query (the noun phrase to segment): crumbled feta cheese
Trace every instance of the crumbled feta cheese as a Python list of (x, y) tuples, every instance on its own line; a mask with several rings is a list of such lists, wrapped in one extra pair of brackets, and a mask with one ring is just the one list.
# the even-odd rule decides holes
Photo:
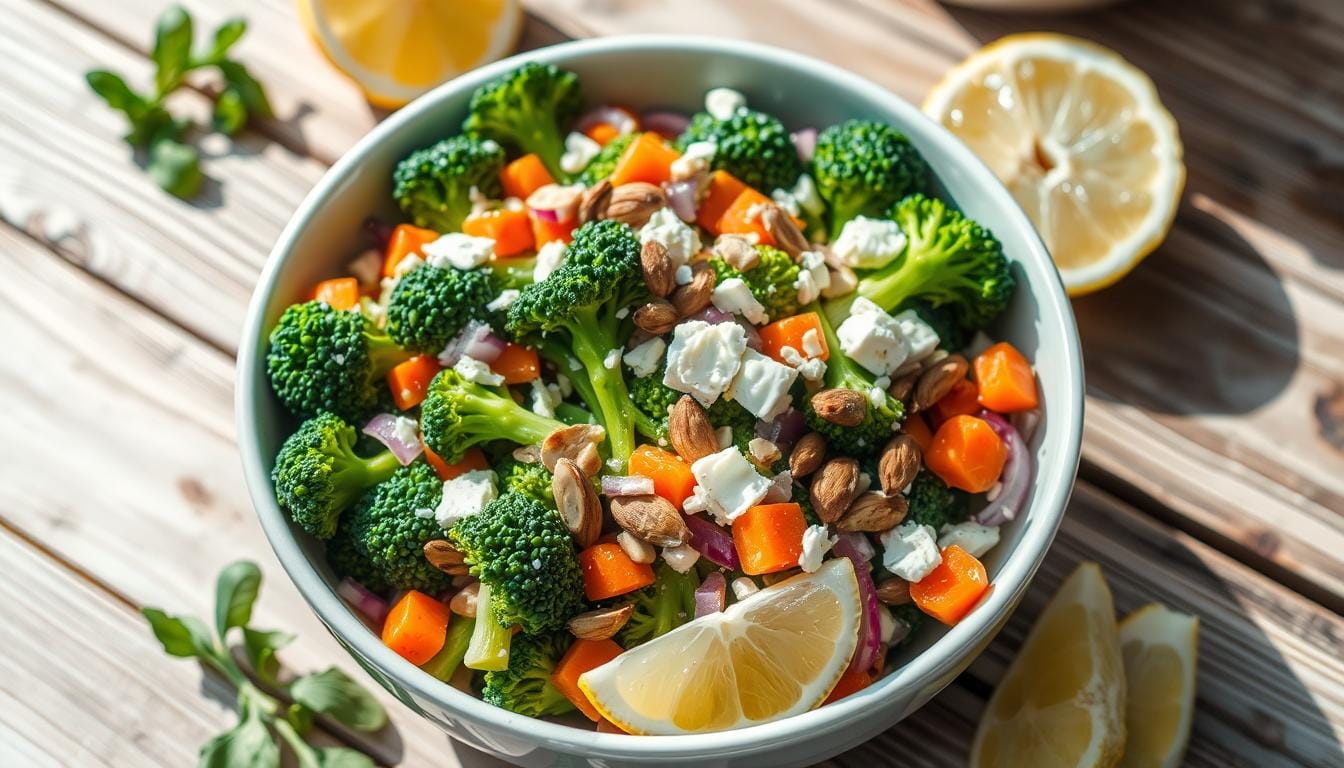
[(664, 561), (675, 571), (679, 573), (687, 573), (700, 558), (700, 553), (688, 544), (683, 544), (676, 547), (664, 547), (661, 554)]
[(494, 470), (471, 470), (444, 482), (442, 498), (434, 513), (434, 517), (443, 528), (449, 528), (459, 520), (477, 513), (487, 504), (497, 498), (496, 477)]
[(819, 381), (826, 373), (826, 362), (818, 358), (806, 358), (797, 350), (790, 346), (786, 345), (781, 348), (780, 353), (787, 364), (795, 368), (806, 381)]
[(763, 498), (771, 485), (771, 481), (761, 476), (736, 448), (729, 447), (699, 459), (692, 464), (691, 471), (697, 482), (695, 493), (703, 499), (708, 509), (721, 524), (729, 524)]
[(759, 591), (759, 588), (751, 578), (744, 576), (733, 579), (731, 583), (731, 587), (737, 600), (742, 600)]
[(836, 331), (842, 348), (849, 357), (872, 373), (879, 375), (889, 375), (904, 363), (909, 353), (910, 349), (897, 321), (868, 299), (859, 296), (853, 303), (850, 316), (845, 319)]
[(780, 189), (776, 189), (771, 192), (771, 198), (786, 212), (791, 216), (795, 217), (799, 217), (801, 212), (799, 204), (792, 194), (790, 190)]
[(767, 466), (779, 459), (781, 454), (778, 446), (770, 440), (760, 437), (753, 437), (748, 443), (747, 449), (752, 459), (761, 465)]
[(555, 405), (559, 403), (558, 392), (554, 392), (539, 379), (534, 379), (531, 383), (533, 399), (531, 410), (538, 415), (548, 418), (555, 418)]
[(705, 511), (709, 509), (709, 504), (706, 492), (701, 486), (697, 485), (693, 489), (693, 493), (683, 501), (682, 509), (685, 514), (697, 514)]
[(630, 315), (630, 311), (629, 307), (622, 307), (616, 311), (615, 316), (618, 320), (623, 320)]
[(679, 286), (689, 284), (693, 279), (694, 274), (692, 268), (688, 265), (684, 264), (677, 267), (674, 274), (674, 282)]
[[(401, 259), (395, 266), (393, 270), (393, 285), (395, 285), (395, 281), (425, 264), (425, 260), (420, 256), (416, 254), (408, 254)], [(383, 279), (384, 286), (388, 282), (386, 278)]]
[(640, 378), (648, 376), (657, 371), (663, 354), (666, 348), (666, 344), (661, 337), (654, 337), (642, 343), (625, 353), (623, 359), (626, 365), (630, 367), (635, 376)]
[(824, 554), (838, 541), (838, 537), (830, 536), (827, 527), (823, 525), (812, 525), (805, 529), (802, 535), (802, 551), (797, 561), (802, 570), (809, 573), (814, 572), (821, 566)]
[(910, 348), (908, 361), (920, 361), (932, 353), (938, 346), (940, 339), (934, 329), (921, 319), (914, 310), (905, 310), (893, 316)]
[(665, 247), (669, 260), (676, 266), (686, 265), (689, 261), (701, 248), (701, 243), (696, 229), (683, 222), (671, 208), (664, 207), (654, 212), (640, 231), (640, 239), (641, 245), (656, 241)]
[(761, 325), (767, 323), (769, 319), (762, 304), (753, 296), (749, 288), (741, 278), (731, 277), (716, 284), (711, 295), (711, 301), (716, 308), (726, 313), (739, 314), (755, 325)]
[(953, 525), (943, 525), (937, 542), (940, 549), (947, 546), (956, 545), (976, 558), (980, 558), (996, 545), (1000, 538), (998, 526), (984, 526), (972, 521), (967, 521)]
[(558, 388), (562, 397), (569, 397), (573, 392), (572, 380), (561, 372), (556, 375), (556, 385)]
[(896, 631), (896, 621), (887, 607), (879, 602), (877, 612), (879, 627), (879, 634), (880, 642), (888, 645), (891, 643)]
[(392, 437), (396, 440), (407, 445), (417, 445), (420, 443), (419, 426), (417, 420), (403, 416), (397, 416), (394, 422), (392, 432)]
[(746, 349), (741, 360), (740, 371), (726, 392), (726, 397), (738, 403), (760, 419), (767, 420), (773, 419), (789, 407), (791, 400), (789, 391), (798, 377), (798, 371), (754, 350)]
[(495, 242), (492, 238), (477, 237), (458, 232), (443, 234), (437, 239), (422, 246), (422, 252), (425, 256), (428, 264), (440, 268), (452, 267), (463, 270), (473, 269), (480, 266), (490, 259), (494, 254)]
[(567, 248), (563, 241), (554, 240), (542, 245), (537, 251), (533, 275), (534, 282), (540, 282), (544, 280), (564, 263)]
[(487, 386), (498, 386), (504, 383), (504, 377), (493, 372), (488, 364), (468, 355), (462, 355), (454, 366), (454, 370), (465, 379), (474, 383)]
[(810, 175), (802, 173), (789, 193), (801, 209), (819, 217), (824, 211), (824, 204), (816, 189), (814, 181)]
[(890, 572), (912, 582), (920, 581), (942, 562), (933, 528), (910, 521), (902, 524), (881, 534), (880, 539), (883, 549), (883, 565)]
[(806, 331), (803, 336), (802, 341), (802, 351), (809, 357), (821, 357), (825, 351), (817, 330), (814, 328)]
[[(488, 210), (494, 206), (494, 202), (487, 196), (476, 186), (472, 185), (468, 191), (468, 198), (472, 205), (471, 213), (482, 213)], [(491, 144), (495, 143), (487, 140)]]
[(872, 476), (865, 472), (859, 472), (856, 488), (856, 495), (860, 495), (868, 491), (872, 485)]
[(431, 519), (435, 517), (435, 510), (428, 508), (418, 508), (414, 511), (414, 515), (418, 518), (425, 519)]
[(603, 360), (603, 366), (609, 370), (615, 370), (620, 364), (622, 356), (622, 350), (618, 348), (613, 348), (606, 353)]
[(726, 120), (730, 118), (738, 111), (746, 108), (746, 98), (741, 92), (725, 87), (718, 87), (710, 90), (706, 93), (705, 104), (706, 111), (717, 120)]
[(491, 311), (500, 311), (508, 308), (520, 295), (520, 290), (516, 289), (502, 289), (498, 296), (486, 305), (486, 308)]
[(869, 391), (869, 400), (874, 408), (880, 408), (885, 404), (886, 398), (886, 393), (882, 388), (874, 386)]
[(688, 144), (680, 157), (673, 161), (670, 168), (671, 178), (675, 181), (687, 180), (707, 171), (717, 151), (717, 145), (711, 141), (698, 141)]
[(873, 387), (883, 390), (887, 390), (891, 384), (891, 380), (890, 376), (883, 375), (874, 379)]
[(741, 367), (743, 354), (747, 350), (745, 330), (735, 323), (710, 324), (702, 321), (687, 321), (676, 326), (672, 342), (667, 351), (667, 361), (663, 384), (678, 391), (692, 394), (702, 405), (709, 406), (729, 387)]
[(722, 426), (715, 429), (715, 435), (716, 441), (720, 449), (727, 448), (733, 444), (733, 434), (730, 426)]
[(832, 245), (832, 252), (843, 264), (855, 268), (871, 269), (883, 267), (901, 254), (906, 247), (906, 236), (895, 221), (858, 216), (845, 224), (840, 234)]
[(565, 139), (565, 150), (559, 161), (562, 170), (569, 174), (576, 174), (580, 172), (594, 159), (601, 149), (601, 145), (591, 138), (581, 132), (570, 132)]
[(830, 272), (825, 263), (823, 254), (816, 251), (806, 251), (801, 254), (800, 261), (800, 271), (794, 283), (794, 287), (798, 290), (800, 303), (807, 304), (815, 300), (821, 295), (822, 291), (830, 286), (831, 282)]

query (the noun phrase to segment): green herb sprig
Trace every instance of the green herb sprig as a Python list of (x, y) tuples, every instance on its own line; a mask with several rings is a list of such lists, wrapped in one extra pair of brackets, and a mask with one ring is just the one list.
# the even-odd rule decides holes
[(191, 16), (181, 6), (172, 6), (163, 12), (157, 21), (151, 57), (156, 67), (152, 92), (145, 94), (131, 89), (121, 75), (105, 70), (93, 70), (84, 75), (90, 87), (110, 108), (125, 114), (131, 128), (124, 138), (132, 147), (147, 152), (145, 168), (153, 180), (166, 191), (181, 198), (190, 198), (198, 192), (203, 178), (198, 151), (184, 140), (192, 121), (171, 114), (165, 104), (167, 97), (185, 84), (187, 75), (193, 71), (214, 68), (222, 78), (223, 85), (215, 97), (212, 121), (215, 130), (233, 136), (244, 127), (251, 116), (271, 117), (272, 110), (264, 89), (242, 63), (229, 57), (229, 51), (245, 33), (247, 25), (244, 19), (232, 19), (219, 26), (206, 50), (193, 53), (194, 27)]
[[(318, 713), (359, 731), (375, 731), (387, 724), (387, 714), (379, 702), (365, 689), (335, 666), (282, 684), (278, 679), (279, 663), (275, 653), (296, 639), (292, 633), (248, 627), (262, 577), (255, 563), (240, 560), (226, 567), (217, 578), (214, 631), (202, 620), (192, 616), (172, 616), (157, 608), (141, 609), (165, 652), (172, 656), (195, 659), (223, 676), (237, 689), (238, 724), (202, 745), (199, 755), (199, 768), (278, 768), (281, 764), (281, 741), (293, 752), (300, 768), (373, 768), (374, 762), (362, 752), (344, 747), (314, 748), (302, 738)], [(243, 652), (257, 680), (270, 688), (284, 691), (293, 703), (286, 706), (247, 677), (229, 650), (229, 635), (241, 634)]]

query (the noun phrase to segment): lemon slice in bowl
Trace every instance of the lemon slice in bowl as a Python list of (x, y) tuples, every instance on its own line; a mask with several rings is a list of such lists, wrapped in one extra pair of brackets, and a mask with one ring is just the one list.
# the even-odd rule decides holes
[(358, 84), (371, 103), (391, 109), (403, 105), (429, 89), (468, 70), (505, 56), (516, 43), (521, 27), (522, 14), (518, 0), (406, 0), (402, 2), (369, 2), (365, 0), (298, 0), (299, 15), (308, 32), (331, 63)]
[(1083, 563), (1072, 573), (1047, 605), (987, 705), (975, 737), (969, 763), (972, 768), (1111, 768), (1120, 759), (1125, 741), (1125, 682), (1111, 595), (1096, 563)]
[(1080, 295), (1102, 288), (1124, 276), (1164, 239), (1178, 207), (1185, 178), (1182, 145), (1175, 121), (1160, 101), (1151, 79), (1111, 50), (1080, 39), (1057, 34), (1031, 33), (1008, 36), (980, 49), (950, 71), (925, 99), (924, 111), (964, 141), (991, 168), (1030, 217), (1053, 256), (1070, 295)]
[(1149, 604), (1129, 615), (1119, 624), (1119, 638), (1127, 682), (1126, 747), (1120, 768), (1174, 768), (1181, 764), (1190, 733), (1193, 715), (1199, 621), (1196, 617), (1172, 611), (1158, 604)]
[(816, 572), (795, 576), (743, 599), (722, 612), (704, 616), (629, 651), (579, 677), (579, 686), (605, 718), (630, 733), (663, 735), (728, 730), (775, 720), (812, 709), (824, 700), (847, 667), (856, 647), (861, 602), (851, 561), (844, 557), (825, 562)]

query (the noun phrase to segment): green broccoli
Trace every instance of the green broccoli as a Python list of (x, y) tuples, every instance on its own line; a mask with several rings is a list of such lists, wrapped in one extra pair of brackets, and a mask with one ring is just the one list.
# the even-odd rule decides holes
[(825, 389), (847, 389), (864, 394), (865, 417), (861, 423), (852, 427), (841, 426), (821, 418), (813, 409), (811, 396), (805, 398), (804, 415), (809, 428), (822, 434), (830, 445), (846, 455), (861, 459), (881, 449), (899, 426), (905, 415), (903, 404), (882, 390), (880, 404), (871, 403), (875, 377), (845, 354), (837, 337), (831, 319), (814, 303), (809, 310), (817, 312), (829, 353), (824, 381)]
[(773, 116), (743, 108), (722, 121), (707, 113), (697, 113), (676, 142), (676, 149), (683, 151), (693, 142), (712, 142), (717, 147), (711, 165), (713, 169), (726, 171), (747, 185), (768, 194), (775, 189), (791, 189), (803, 171), (803, 166), (788, 131), (780, 121)]
[(474, 618), (455, 616), (450, 620), (443, 646), (435, 656), (420, 666), (425, 671), (440, 680), (448, 683), (463, 661), (475, 624)]
[(519, 405), (506, 390), (478, 384), (466, 379), (454, 369), (445, 369), (437, 374), (431, 382), (421, 407), (421, 430), (426, 446), (450, 463), (460, 461), (468, 448), (487, 441), (504, 440), (525, 445), (540, 443), (550, 433), (565, 426), (562, 422), (541, 416)]
[(573, 639), (567, 634), (559, 631), (536, 635), (521, 635), (512, 642), (508, 666), (502, 670), (485, 672), (481, 694), (486, 702), (510, 711), (532, 717), (560, 715), (575, 710), (573, 703), (552, 684), (550, 679), (556, 665)]
[(619, 160), (626, 150), (637, 138), (637, 132), (618, 136), (607, 143), (580, 173), (577, 178), (579, 182), (587, 186), (592, 186), (611, 176), (614, 172)]
[(845, 223), (858, 216), (880, 217), (895, 203), (907, 195), (924, 191), (929, 185), (929, 169), (922, 157), (905, 136), (892, 126), (874, 121), (853, 120), (825, 128), (818, 136), (812, 162), (812, 173), (819, 195), (828, 207), (830, 239), (835, 240)]
[(965, 492), (949, 487), (937, 475), (926, 469), (921, 469), (917, 474), (907, 495), (909, 506), (906, 521), (931, 526), (937, 533), (945, 524), (962, 522), (966, 519), (968, 510), (968, 496)]
[(379, 403), (379, 389), (384, 389), (383, 376), (393, 367), (411, 357), (413, 353), (397, 346), (388, 335), (377, 328), (360, 312), (336, 310), (321, 301), (310, 301), (287, 307), (269, 336), (267, 372), (274, 390), (284, 406), (299, 418), (309, 418), (322, 411), (329, 411), (347, 419), (356, 419), (370, 413)]
[(906, 604), (890, 607), (891, 614), (897, 622), (905, 625), (909, 631), (888, 650), (895, 651), (903, 649), (912, 643), (918, 630), (925, 620), (926, 615), (913, 603)]
[(423, 553), (424, 543), (443, 536), (443, 531), (432, 513), (442, 500), (443, 482), (429, 463), (419, 461), (398, 469), (391, 478), (366, 493), (347, 516), (354, 549), (369, 560), (370, 564), (389, 586), (398, 589), (415, 589), (429, 593), (441, 591), (449, 585), (448, 575), (429, 564)]
[[(630, 398), (645, 419), (636, 423), (642, 434), (651, 439), (666, 438), (669, 409), (685, 394), (662, 384), (663, 374), (661, 370), (648, 376), (632, 379), (628, 383)], [(706, 415), (714, 427), (731, 427), (735, 445), (745, 452), (747, 444), (755, 435), (756, 417), (737, 402), (721, 397), (706, 409)]]
[(671, 568), (667, 563), (660, 560), (654, 569), (656, 578), (654, 583), (634, 593), (632, 602), (634, 609), (629, 620), (620, 631), (616, 639), (623, 648), (629, 649), (658, 637), (692, 620), (695, 612), (694, 590), (699, 586), (699, 581), (693, 569), (681, 574)]
[(328, 563), (338, 576), (350, 578), (373, 592), (387, 592), (390, 587), (382, 570), (364, 553), (355, 544), (355, 539), (347, 516), (340, 520), (335, 533), (326, 543), (326, 554)]
[(525, 463), (510, 457), (499, 468), (499, 489), (501, 493), (516, 492), (530, 497), (550, 507), (555, 507), (552, 485), (553, 475), (541, 463)]
[(777, 320), (798, 314), (801, 308), (796, 285), (801, 267), (785, 252), (770, 246), (758, 245), (754, 246), (760, 258), (759, 264), (744, 272), (738, 270), (719, 257), (711, 258), (710, 263), (716, 274), (716, 283), (732, 278), (742, 279), (755, 299), (762, 304), (770, 320)]
[(459, 136), (440, 141), (434, 145), (415, 151), (396, 165), (393, 176), (394, 184), (393, 196), (402, 210), (418, 226), (430, 228), (440, 232), (458, 231), (473, 207), (472, 190), (487, 198), (496, 199), (502, 196), (502, 187), (499, 174), (505, 163), (505, 153), (496, 142), (477, 140), (467, 136)]
[(550, 64), (529, 62), (498, 79), (482, 86), (473, 93), (468, 106), (468, 115), (463, 124), (464, 132), (474, 137), (491, 139), (522, 154), (536, 153), (556, 180), (568, 178), (559, 165), (564, 151), (565, 129), (577, 115), (581, 105), (579, 80), (576, 75)]
[(912, 195), (899, 202), (889, 215), (902, 227), (908, 241), (903, 254), (885, 266), (862, 274), (855, 293), (826, 302), (826, 311), (834, 323), (847, 316), (855, 297), (863, 296), (889, 312), (911, 298), (921, 298), (932, 306), (949, 308), (960, 326), (969, 329), (982, 329), (1005, 309), (1012, 295), (1015, 283), (1000, 243), (989, 231), (939, 200), (921, 195)]
[(328, 539), (335, 533), (340, 515), (368, 489), (388, 479), (401, 464), (389, 450), (366, 458), (354, 452), (357, 434), (354, 428), (334, 413), (323, 412), (301, 424), (296, 432), (286, 439), (277, 455), (272, 473), (277, 501), (303, 530), (319, 538)]
[(496, 296), (498, 291), (494, 275), (490, 269), (459, 270), (455, 268), (424, 265), (402, 275), (392, 292), (387, 309), (387, 332), (394, 342), (403, 347), (424, 353), (437, 354), (473, 319), (488, 322), (490, 314), (486, 307)]
[[(623, 463), (634, 449), (634, 427), (642, 415), (630, 401), (620, 365), (610, 368), (605, 364), (610, 352), (621, 349), (631, 327), (616, 314), (648, 296), (640, 265), (640, 242), (628, 226), (610, 219), (586, 223), (575, 232), (565, 263), (544, 280), (526, 287), (509, 307), (506, 330), (512, 337), (566, 344), (565, 358), (572, 354), (581, 369), (565, 371), (574, 380), (587, 377), (587, 386), (574, 385), (605, 429), (613, 458)], [(558, 352), (544, 352), (548, 358)]]

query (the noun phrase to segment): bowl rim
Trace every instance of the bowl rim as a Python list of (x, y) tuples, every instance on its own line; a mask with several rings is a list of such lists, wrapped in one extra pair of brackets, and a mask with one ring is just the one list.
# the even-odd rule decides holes
[[(528, 744), (617, 758), (663, 759), (712, 754), (723, 756), (750, 754), (764, 748), (776, 749), (852, 726), (866, 709), (890, 709), (898, 690), (924, 692), (932, 685), (941, 690), (960, 668), (961, 658), (988, 641), (1015, 607), (1054, 539), (1072, 489), (1081, 450), (1083, 403), (1082, 355), (1072, 310), (1053, 262), (1030, 221), (988, 167), (955, 137), (907, 101), (866, 78), (832, 64), (779, 47), (730, 39), (667, 34), (616, 36), (572, 41), (525, 52), (477, 69), (433, 89), (375, 126), (323, 174), (288, 222), (268, 256), (247, 309), (238, 354), (235, 393), (236, 428), (246, 484), (263, 529), (283, 568), (322, 622), (347, 646), (403, 689), (470, 724), (501, 732)], [(1064, 391), (1071, 395), (1052, 401), (1047, 431), (1063, 431), (1064, 452), (1041, 470), (1032, 507), (1036, 514), (1017, 547), (1001, 565), (993, 588), (973, 613), (892, 674), (842, 701), (776, 721), (723, 732), (641, 738), (591, 731), (511, 713), (436, 680), (385, 647), (327, 583), (306, 556), (275, 501), (270, 484), (269, 460), (261, 455), (255, 429), (258, 402), (252, 382), (264, 372), (259, 353), (265, 337), (262, 325), (280, 266), (320, 208), (375, 146), (450, 96), (474, 88), (528, 61), (562, 63), (596, 54), (685, 52), (752, 58), (774, 68), (809, 70), (809, 74), (896, 116), (923, 145), (936, 147), (948, 165), (968, 174), (990, 198), (989, 204), (1009, 211), (1011, 237), (1024, 245), (1020, 259), (1037, 261), (1053, 279), (1031, 282), (1041, 325), (1064, 329)]]

